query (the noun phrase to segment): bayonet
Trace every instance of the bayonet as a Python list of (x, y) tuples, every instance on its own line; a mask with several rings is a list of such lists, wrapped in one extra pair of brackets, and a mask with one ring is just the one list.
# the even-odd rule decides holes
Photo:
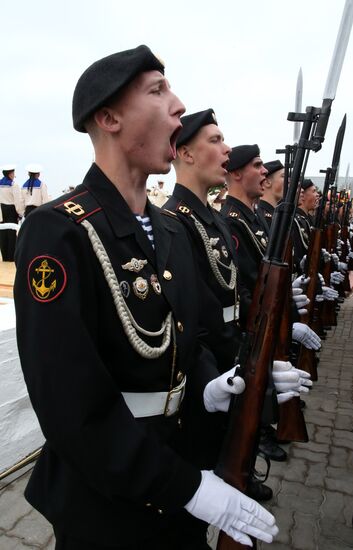
[[(302, 109), (302, 100), (303, 84), (303, 80), (302, 69), (300, 68), (298, 73), (297, 80), (295, 99), (295, 113), (301, 113)], [(293, 140), (294, 144), (297, 144), (299, 140), (301, 127), (301, 122), (299, 121), (294, 122)]]
[(333, 54), (327, 78), (323, 96), (323, 101), (314, 137), (318, 141), (317, 146), (321, 147), (321, 143), (323, 142), (330, 113), (332, 103), (335, 97), (338, 83), (350, 35), (353, 19), (353, 0), (346, 0), (337, 37)]

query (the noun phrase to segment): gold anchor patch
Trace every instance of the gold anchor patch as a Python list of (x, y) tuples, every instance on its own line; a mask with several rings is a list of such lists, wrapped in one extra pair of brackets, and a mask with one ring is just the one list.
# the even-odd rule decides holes
[(43, 302), (49, 302), (57, 298), (63, 291), (66, 285), (67, 277), (64, 266), (57, 260), (49, 256), (38, 256), (32, 260), (28, 268), (28, 283), (31, 294), (36, 301)]

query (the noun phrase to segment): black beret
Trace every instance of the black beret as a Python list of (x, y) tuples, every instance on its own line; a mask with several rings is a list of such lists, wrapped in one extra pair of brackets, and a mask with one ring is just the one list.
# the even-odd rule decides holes
[(156, 70), (164, 74), (164, 67), (162, 63), (151, 51), (147, 46), (141, 45), (136, 48), (116, 53), (103, 58), (97, 61), (87, 68), (78, 80), (74, 91), (72, 109), (73, 125), (76, 130), (80, 132), (86, 132), (84, 124), (88, 118), (111, 98), (119, 92), (139, 74), (142, 72)]
[(277, 171), (282, 170), (284, 167), (280, 160), (273, 160), (275, 161), (270, 161), (266, 163), (264, 163), (264, 167), (267, 169), (268, 173), (267, 175), (269, 176)]
[(314, 186), (313, 180), (306, 178), (302, 180), (301, 189), (304, 190), (308, 189), (310, 186)]
[(256, 157), (260, 155), (260, 150), (257, 144), (252, 145), (244, 145), (233, 147), (229, 155), (229, 161), (227, 167), (227, 171), (230, 172), (243, 167)]
[(178, 148), (183, 145), (190, 141), (195, 134), (204, 126), (211, 124), (218, 125), (215, 114), (212, 108), (202, 111), (181, 117), (181, 122), (183, 126), (181, 131), (178, 136), (176, 146)]

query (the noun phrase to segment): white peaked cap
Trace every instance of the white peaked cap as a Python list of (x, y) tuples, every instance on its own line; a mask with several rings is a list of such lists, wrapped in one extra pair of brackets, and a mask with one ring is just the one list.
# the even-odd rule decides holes
[(41, 165), (40, 164), (32, 163), (30, 164), (29, 164), (25, 167), (27, 172), (34, 173), (40, 173), (42, 170), (43, 169)]
[(2, 166), (1, 167), (1, 171), (12, 171), (16, 169), (16, 165), (14, 164), (7, 164)]

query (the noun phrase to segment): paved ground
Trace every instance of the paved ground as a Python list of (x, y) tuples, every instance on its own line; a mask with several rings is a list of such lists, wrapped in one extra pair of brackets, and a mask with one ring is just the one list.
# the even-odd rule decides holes
[[(274, 491), (274, 498), (267, 506), (276, 516), (280, 530), (277, 540), (270, 545), (258, 544), (259, 550), (270, 548), (276, 550), (347, 550), (353, 548), (353, 530), (352, 525), (353, 503), (353, 298), (351, 295), (342, 306), (338, 320), (338, 326), (329, 332), (320, 356), (319, 378), (306, 400), (307, 405), (305, 413), (310, 440), (308, 444), (292, 444), (285, 447), (290, 457), (286, 463), (272, 463), (269, 483)], [(50, 526), (27, 504), (22, 495), (29, 473), (5, 487), (10, 480), (6, 478), (0, 485), (0, 550), (54, 549), (54, 542)]]

